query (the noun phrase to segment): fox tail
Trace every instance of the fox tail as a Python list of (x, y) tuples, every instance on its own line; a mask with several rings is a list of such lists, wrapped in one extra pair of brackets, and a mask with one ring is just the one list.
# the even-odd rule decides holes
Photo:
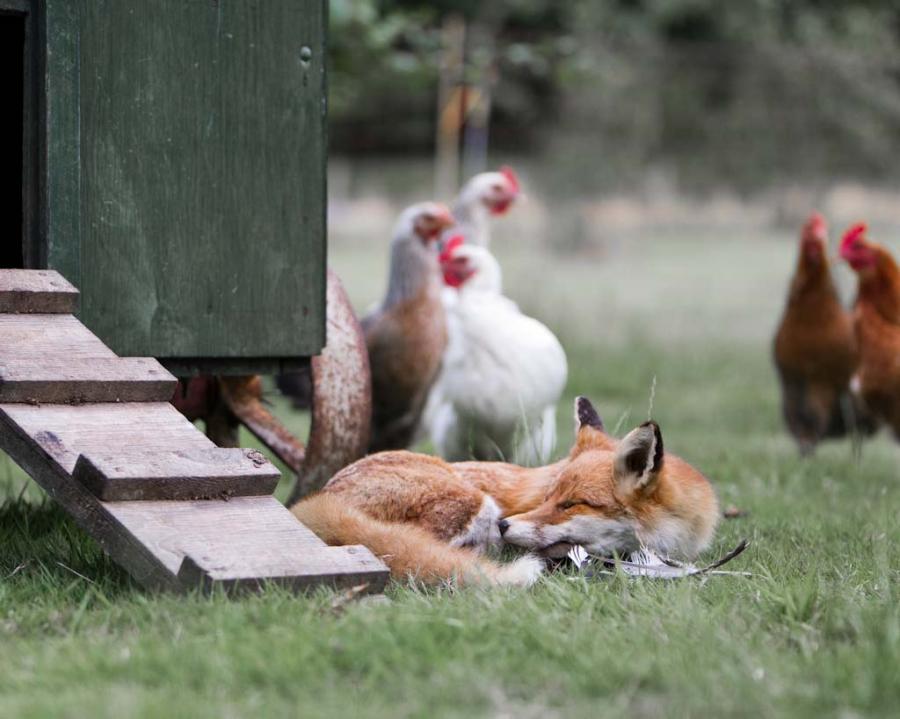
[(386, 522), (372, 518), (327, 493), (319, 493), (302, 500), (291, 508), (292, 513), (305, 525), (329, 545), (364, 545), (387, 564), (394, 579), (403, 580), (411, 578), (429, 584), (433, 584), (455, 580), (459, 585), (494, 586), (531, 586), (540, 576), (544, 570), (543, 560), (530, 554), (509, 563), (500, 563), (485, 558), (470, 549), (452, 547), (439, 540), (423, 529), (412, 525)]

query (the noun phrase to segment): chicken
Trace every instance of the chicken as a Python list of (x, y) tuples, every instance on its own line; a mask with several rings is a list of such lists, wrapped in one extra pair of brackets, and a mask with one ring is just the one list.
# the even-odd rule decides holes
[(502, 294), (501, 270), (495, 258), (486, 248), (464, 243), (459, 235), (449, 241), (441, 255), (445, 283), (458, 291), (455, 301), (447, 303), (447, 314), (449, 341), (442, 370), (431, 399), (428, 419), (432, 439), (440, 454), (448, 460), (493, 459), (533, 465), (547, 462), (554, 448), (556, 436), (556, 405), (566, 385), (567, 365), (565, 352), (556, 337), (540, 322), (521, 313), (517, 305)]
[(783, 316), (774, 341), (774, 357), (782, 388), (782, 408), (785, 421), (801, 452), (809, 454), (823, 438), (841, 436), (856, 426), (858, 414), (849, 393), (849, 383), (857, 363), (857, 352), (851, 317), (842, 305), (831, 274), (827, 254), (827, 230), (825, 220), (815, 213), (806, 223), (801, 235), (799, 256)]
[(369, 452), (405, 448), (413, 441), (428, 394), (438, 374), (447, 340), (445, 313), (441, 298), (442, 281), (435, 244), (444, 229), (454, 224), (447, 206), (427, 202), (411, 206), (400, 215), (394, 230), (387, 292), (382, 302), (361, 320), (371, 365), (373, 414)]
[(891, 427), (896, 436), (900, 439), (900, 269), (887, 249), (866, 239), (866, 225), (858, 224), (849, 229), (842, 239), (840, 255), (858, 275), (859, 288), (854, 315), (854, 326), (859, 348), (859, 366), (853, 381), (854, 388), (868, 410)]
[(463, 186), (454, 202), (452, 212), (457, 225), (452, 230), (452, 235), (462, 235), (467, 243), (485, 247), (490, 245), (490, 217), (505, 214), (511, 206), (520, 196), (520, 188), (517, 174), (510, 168), (505, 166), (494, 172), (486, 172), (475, 175)]

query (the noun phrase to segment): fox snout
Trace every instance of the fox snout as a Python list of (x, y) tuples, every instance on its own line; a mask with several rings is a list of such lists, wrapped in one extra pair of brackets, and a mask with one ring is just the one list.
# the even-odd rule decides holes
[(502, 520), (508, 525), (500, 531), (504, 541), (511, 544), (555, 558), (563, 557), (574, 545), (583, 545), (591, 554), (604, 555), (636, 551), (641, 546), (632, 523), (625, 519), (615, 519), (585, 514), (578, 514), (552, 522), (541, 521), (523, 514)]

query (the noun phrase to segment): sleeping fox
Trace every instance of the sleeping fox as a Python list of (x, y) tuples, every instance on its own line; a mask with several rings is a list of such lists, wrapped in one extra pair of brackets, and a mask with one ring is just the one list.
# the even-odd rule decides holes
[[(626, 554), (644, 547), (663, 556), (691, 559), (710, 544), (719, 515), (715, 493), (706, 478), (682, 459), (664, 452), (661, 431), (655, 422), (644, 423), (619, 440), (608, 435), (598, 414), (588, 399), (580, 396), (575, 402), (576, 441), (567, 458), (550, 465), (530, 469), (498, 462), (447, 462), (431, 456), (402, 451), (381, 452), (362, 459), (335, 475), (320, 492), (292, 506), (292, 513), (330, 545), (363, 544), (387, 563), (395, 579), (413, 578), (430, 584), (455, 579), (459, 584), (531, 585), (544, 570), (546, 557), (562, 557), (576, 543), (596, 555)], [(482, 556), (483, 551), (506, 542), (531, 552), (513, 562), (501, 563)]]

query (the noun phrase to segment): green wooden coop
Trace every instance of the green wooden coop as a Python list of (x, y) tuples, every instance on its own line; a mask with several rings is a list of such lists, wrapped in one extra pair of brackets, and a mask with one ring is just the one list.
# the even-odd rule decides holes
[[(364, 450), (368, 428), (368, 370), (356, 323), (339, 283), (326, 269), (326, 3), (322, 0), (0, 0), (0, 82), (5, 100), (0, 138), (4, 188), (0, 211), (0, 445), (100, 540), (110, 553), (148, 586), (172, 587), (278, 579), (302, 585), (320, 579), (349, 583), (366, 574), (375, 587), (384, 579), (384, 567), (361, 547), (342, 555), (307, 538), (294, 543), (311, 551), (307, 562), (249, 540), (248, 554), (214, 527), (238, 523), (234, 535), (248, 538), (247, 525), (274, 523), (287, 533), (294, 519), (273, 509), (270, 479), (255, 484), (252, 477), (275, 470), (264, 460), (215, 447), (170, 406), (177, 378), (199, 377), (202, 405), (223, 405), (234, 421), (243, 421), (241, 392), (227, 391), (229, 380), (304, 368), (311, 376), (312, 432), (305, 447), (276, 423), (251, 427), (311, 489)], [(154, 441), (121, 428), (154, 417), (162, 426), (169, 415), (189, 448), (146, 447)], [(128, 406), (133, 416), (95, 424), (112, 435), (87, 442), (96, 455), (101, 444), (110, 450), (102, 457), (79, 451), (78, 423)], [(209, 489), (217, 482), (248, 501), (265, 501), (265, 507), (238, 512)], [(201, 524), (208, 534), (184, 539), (185, 551), (161, 558), (154, 546), (167, 531), (167, 550)], [(204, 496), (191, 496), (190, 479), (206, 481)], [(194, 463), (188, 472), (177, 463), (185, 451)], [(130, 357), (157, 358), (138, 364)]]

